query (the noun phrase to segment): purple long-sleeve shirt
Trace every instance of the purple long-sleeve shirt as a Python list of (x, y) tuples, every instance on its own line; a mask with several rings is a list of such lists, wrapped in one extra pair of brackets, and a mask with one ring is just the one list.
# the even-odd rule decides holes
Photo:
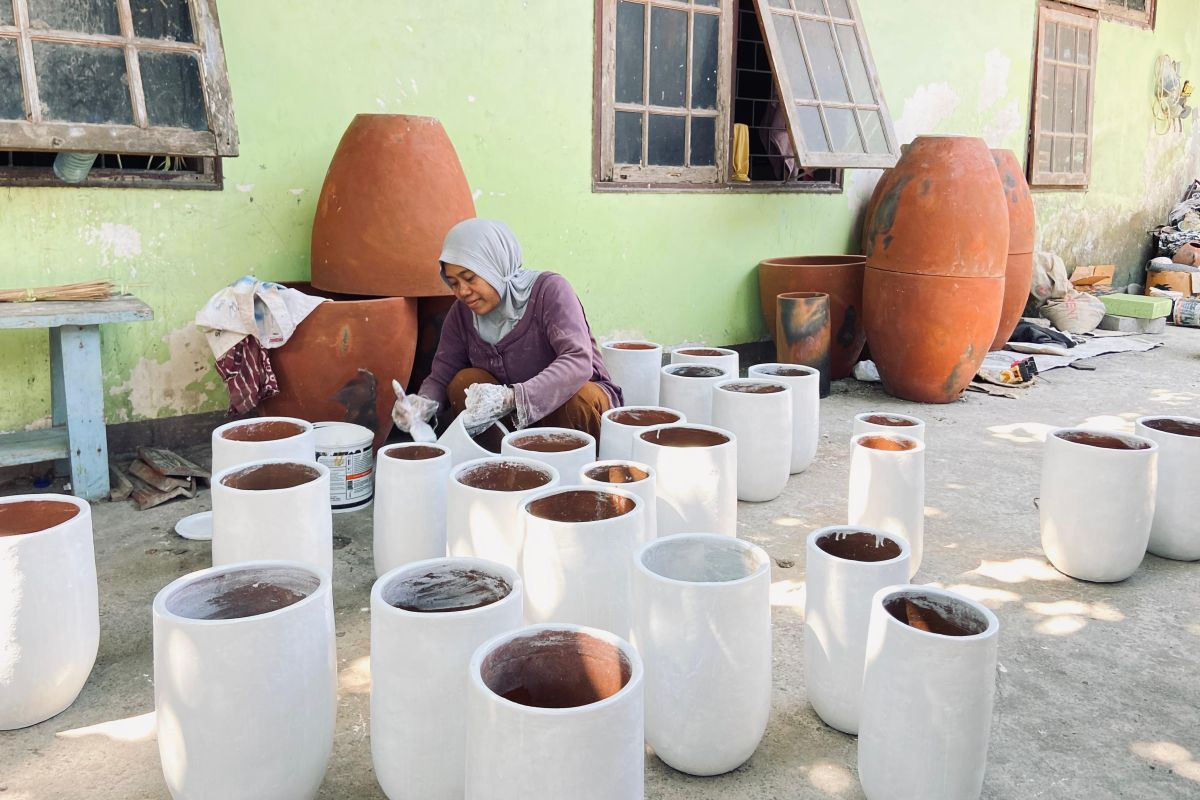
[(421, 385), (418, 393), (447, 406), (447, 385), (460, 370), (470, 367), (486, 370), (502, 383), (513, 387), (519, 420), (524, 424), (536, 422), (559, 408), (589, 381), (597, 383), (608, 395), (614, 406), (622, 403), (621, 389), (611, 381), (590, 330), (582, 304), (567, 280), (557, 273), (543, 272), (536, 280), (524, 314), (515, 327), (495, 345), (485, 342), (477, 333), (471, 318), (473, 312), (459, 300), (455, 302), (446, 316), (430, 375)]

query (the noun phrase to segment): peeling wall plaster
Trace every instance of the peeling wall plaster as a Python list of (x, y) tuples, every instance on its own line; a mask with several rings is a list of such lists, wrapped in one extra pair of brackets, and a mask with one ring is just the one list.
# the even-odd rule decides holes
[(203, 379), (210, 372), (212, 360), (211, 351), (199, 329), (190, 323), (169, 333), (164, 340), (168, 352), (165, 360), (143, 357), (137, 362), (125, 383), (109, 388), (110, 397), (119, 399), (118, 406), (125, 408), (125, 418), (153, 418), (170, 415), (191, 413), (207, 399)]

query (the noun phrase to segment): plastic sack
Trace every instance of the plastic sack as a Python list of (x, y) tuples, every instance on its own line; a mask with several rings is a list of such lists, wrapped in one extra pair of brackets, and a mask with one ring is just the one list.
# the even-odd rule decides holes
[(1096, 329), (1106, 312), (1105, 304), (1098, 298), (1072, 289), (1065, 297), (1050, 299), (1040, 309), (1041, 315), (1050, 321), (1056, 329), (1064, 332), (1076, 334), (1088, 333)]
[(1048, 300), (1065, 298), (1074, 289), (1071, 283), (1063, 260), (1057, 255), (1047, 252), (1036, 252), (1034, 258), (1034, 267), (1030, 294), (1032, 299), (1030, 305), (1033, 311), (1040, 309)]

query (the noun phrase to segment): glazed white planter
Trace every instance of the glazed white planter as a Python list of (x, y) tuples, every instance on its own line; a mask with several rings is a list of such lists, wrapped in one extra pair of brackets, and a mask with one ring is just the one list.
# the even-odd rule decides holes
[[(889, 411), (875, 411), (857, 414), (854, 419), (852, 435), (867, 433), (897, 434), (906, 435), (918, 440), (924, 442), (926, 425), (924, 421), (916, 417)], [(871, 421), (871, 417), (879, 417), (888, 418), (893, 424), (887, 424)]]
[[(470, 660), (476, 649), (486, 641), (522, 625), (522, 585), (516, 571), (495, 562), (470, 558), (440, 558), (412, 563), (393, 570), (375, 582), (371, 595), (371, 750), (376, 778), (389, 800), (456, 800), (464, 796), (466, 716), (466, 685)], [(485, 585), (468, 585), (472, 573), (483, 573)]]
[(858, 734), (862, 683), (868, 631), (873, 599), (878, 589), (907, 582), (909, 573), (910, 546), (903, 538), (886, 532), (849, 526), (833, 526), (814, 531), (807, 539), (805, 626), (805, 685), (810, 705), (827, 725), (850, 735)]
[(896, 433), (855, 435), (851, 440), (851, 459), (848, 498), (848, 522), (849, 526), (873, 528), (897, 535), (906, 541), (910, 546), (909, 578), (919, 570), (923, 554), (925, 480), (924, 442)]
[(816, 455), (820, 431), (820, 372), (814, 368), (794, 364), (767, 363), (748, 367), (748, 377), (768, 380), (786, 385), (791, 390), (793, 430), (790, 473), (795, 474), (802, 472), (811, 465)]
[[(540, 461), (555, 468), (560, 476), (576, 476), (584, 465), (597, 459), (597, 444), (595, 438), (588, 433), (567, 428), (549, 427), (537, 427), (511, 432), (504, 437), (501, 449), (501, 455), (528, 458)], [(568, 437), (579, 441), (579, 445), (570, 450), (551, 452), (521, 448), (518, 444), (527, 437), (545, 436)]]
[(329, 499), (329, 471), (325, 465), (315, 462), (302, 465), (316, 472), (316, 477), (298, 486), (276, 489), (240, 489), (227, 485), (226, 480), (245, 470), (300, 462), (284, 459), (266, 459), (233, 466), (213, 476), (211, 488), (213, 515), (212, 558), (214, 567), (246, 561), (299, 561), (332, 575), (332, 514)]
[(637, 495), (642, 500), (643, 518), (643, 543), (657, 536), (657, 474), (655, 469), (646, 464), (626, 459), (613, 459), (593, 462), (582, 469), (578, 480), (579, 484), (585, 486), (598, 486), (621, 489)]
[[(175, 800), (296, 800), (316, 797), (332, 750), (337, 702), (337, 677), (333, 604), (328, 573), (297, 562), (252, 561), (198, 571), (177, 579), (158, 593), (153, 602), (154, 689), (159, 753), (168, 789)], [(201, 618), (226, 605), (216, 598), (228, 590), (244, 592), (265, 581), (305, 597), (298, 602), (254, 615), (223, 619)]]
[(606, 631), (559, 624), (531, 626), (498, 636), (479, 648), (473, 656), (469, 672), (466, 777), (465, 800), (531, 800), (535, 798), (582, 800), (641, 800), (644, 796), (644, 747), (643, 666), (637, 651), (627, 642)]
[[(691, 363), (718, 366), (724, 368), (729, 374), (729, 378), (737, 378), (740, 373), (739, 355), (736, 351), (727, 348), (711, 347), (703, 345), (680, 346), (671, 351), (671, 364)], [(706, 355), (696, 351), (716, 351), (717, 354)]]
[[(452, 468), (447, 491), (447, 525), (449, 554), (453, 556), (470, 556), (491, 560), (515, 569), (519, 567), (524, 540), (523, 522), (519, 512), (522, 502), (530, 496), (559, 484), (559, 472), (541, 461), (525, 458), (497, 456), (464, 462)], [(546, 476), (546, 482), (528, 489), (504, 490), (471, 486), (462, 481), (464, 474), (482, 466), (516, 464), (534, 469)]]
[(450, 448), (435, 444), (405, 443), (381, 447), (377, 457), (375, 499), (373, 514), (373, 551), (375, 571), (378, 576), (406, 563), (445, 556), (447, 549), (446, 519), (447, 515), (447, 493), (451, 462)]
[[(1150, 553), (1163, 558), (1186, 561), (1200, 560), (1200, 510), (1196, 509), (1195, 495), (1200, 467), (1200, 419), (1180, 416), (1156, 416), (1137, 419), (1135, 433), (1158, 444), (1159, 448), (1155, 506), (1148, 547)], [(1173, 426), (1173, 430), (1161, 430), (1162, 426)]]
[[(1095, 582), (1117, 582), (1132, 576), (1144, 558), (1154, 517), (1159, 445), (1150, 439), (1111, 432), (1070, 428), (1056, 430), (1047, 435), (1043, 460), (1039, 505), (1042, 547), (1052, 566), (1070, 577)], [(1113, 442), (1138, 449), (1116, 449), (1071, 441), (1063, 436)], [(1188, 474), (1196, 474), (1193, 463)]]
[[(711, 423), (712, 403), (712, 390), (717, 383), (736, 377), (737, 373), (716, 364), (702, 364), (684, 363), (667, 365), (661, 369), (661, 382), (660, 405), (679, 412), (690, 423), (707, 425)], [(693, 370), (698, 367), (705, 374), (696, 378), (677, 373)]]
[[(312, 462), (316, 460), (314, 428), (310, 422), (301, 419), (288, 417), (255, 417), (224, 424), (213, 430), (211, 437), (212, 463), (211, 470), (212, 476), (234, 465), (267, 459), (283, 459), (295, 461)], [(225, 435), (238, 429), (267, 425), (271, 423), (289, 423), (302, 428), (302, 432), (281, 438), (256, 441), (229, 440)]]
[[(95, 663), (99, 640), (98, 594), (90, 506), (86, 501), (56, 493), (0, 497), (0, 568), (0, 730), (11, 730), (37, 724), (67, 709), (79, 695)], [(22, 503), (37, 502), (40, 508), (52, 513), (38, 522)], [(63, 520), (75, 508), (75, 515)]]
[(651, 467), (657, 472), (657, 535), (664, 536), (678, 533), (707, 532), (737, 536), (737, 503), (738, 443), (735, 434), (715, 427), (690, 424), (653, 428), (640, 434), (634, 441), (634, 459)]
[[(451, 453), (451, 465), (456, 466), (466, 461), (495, 456), (499, 454), (499, 450), (493, 451), (488, 449), (467, 434), (463, 421), (463, 415), (459, 414), (449, 425), (439, 439), (437, 443), (447, 447)], [(491, 435), (498, 434), (497, 438), (501, 439), (510, 431), (498, 420), (494, 425), (495, 430)]]
[(602, 416), (598, 456), (600, 460), (627, 459), (632, 458), (633, 438), (648, 427), (664, 424), (679, 424), (688, 422), (683, 412), (661, 406), (627, 406), (607, 410)]
[(646, 678), (646, 739), (660, 759), (673, 768), (694, 775), (718, 775), (736, 768), (752, 756), (767, 729), (772, 693), (772, 649), (769, 557), (761, 548), (743, 541), (715, 534), (680, 534), (651, 541), (638, 552), (633, 575), (634, 643), (643, 660)]
[[(737, 437), (737, 498), (742, 501), (763, 502), (776, 499), (786, 487), (791, 472), (793, 429), (793, 403), (790, 389), (782, 383), (758, 379), (737, 379), (717, 384), (713, 392), (713, 426), (731, 432)], [(756, 386), (777, 390), (766, 393), (752, 393), (734, 390), (738, 387)]]
[(604, 343), (600, 348), (602, 358), (613, 382), (621, 388), (625, 406), (657, 405), (659, 401), (659, 372), (662, 365), (663, 346), (651, 342), (631, 340)]
[[(992, 611), (956, 593), (930, 587), (909, 585), (881, 588), (872, 601), (862, 693), (862, 705), (858, 749), (858, 776), (868, 800), (972, 800), (980, 796), (985, 770), (995, 688), (999, 623)], [(920, 630), (901, 621), (884, 609), (884, 604), (902, 596), (922, 598), (937, 605), (973, 635), (952, 636)]]

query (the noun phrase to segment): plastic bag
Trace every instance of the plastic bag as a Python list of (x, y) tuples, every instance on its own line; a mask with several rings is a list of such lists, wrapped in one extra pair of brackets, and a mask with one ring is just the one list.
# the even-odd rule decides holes
[(1106, 312), (1103, 302), (1098, 298), (1072, 289), (1066, 297), (1047, 300), (1041, 309), (1041, 315), (1047, 319), (1060, 331), (1077, 334), (1087, 333), (1096, 329)]

